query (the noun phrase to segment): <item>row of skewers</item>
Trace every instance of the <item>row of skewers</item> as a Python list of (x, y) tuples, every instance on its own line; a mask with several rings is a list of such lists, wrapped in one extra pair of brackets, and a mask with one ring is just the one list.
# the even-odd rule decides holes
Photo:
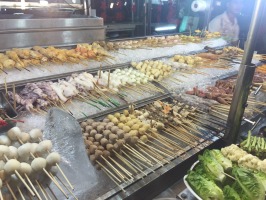
[(197, 30), (194, 35), (188, 35), (190, 36), (183, 35), (179, 35), (159, 36), (150, 36), (144, 39), (130, 40), (119, 41), (109, 42), (102, 41), (96, 42), (100, 45), (105, 49), (109, 51), (116, 51), (120, 49), (130, 49), (134, 50), (135, 49), (148, 48), (165, 47), (169, 47), (190, 42), (197, 43), (201, 42), (205, 39), (208, 39), (221, 37), (220, 33), (217, 32), (211, 33), (204, 31)]
[(121, 184), (124, 182), (131, 182), (135, 180), (140, 176), (147, 176), (148, 171), (154, 171), (156, 165), (161, 166), (167, 163), (170, 163), (172, 159), (184, 153), (190, 148), (200, 148), (203, 142), (213, 137), (213, 134), (219, 132), (220, 125), (215, 128), (209, 125), (212, 119), (202, 119), (207, 114), (191, 106), (178, 102), (169, 103), (162, 101), (156, 101), (153, 103), (145, 106), (141, 109), (135, 110), (133, 106), (129, 106), (129, 110), (125, 110), (121, 113), (116, 113), (109, 115), (101, 121), (96, 121), (92, 119), (88, 119), (80, 124), (82, 129), (84, 141), (90, 161), (97, 169), (101, 169), (122, 190), (125, 191)]
[[(55, 185), (62, 194), (68, 199), (71, 194), (76, 199), (78, 199), (74, 196), (72, 191), (74, 188), (60, 167), (59, 163), (61, 159), (59, 154), (56, 152), (52, 152), (52, 143), (49, 139), (44, 141), (42, 131), (38, 129), (32, 129), (29, 133), (23, 132), (18, 127), (14, 127), (8, 131), (6, 135), (0, 135), (0, 150), (1, 154), (0, 165), (0, 200), (7, 199), (31, 199), (35, 197), (40, 200), (47, 199), (56, 198), (55, 193), (51, 188), (51, 184)], [(59, 171), (63, 178), (59, 176)]]
[(68, 63), (81, 63), (86, 60), (91, 59), (99, 61), (103, 61), (103, 60), (108, 58), (112, 59), (112, 56), (109, 55), (107, 51), (104, 50), (101, 46), (96, 43), (90, 44), (78, 44), (75, 49), (69, 49), (57, 48), (50, 46), (46, 48), (38, 46), (35, 46), (30, 49), (23, 49), (15, 48), (5, 52), (6, 53), (0, 53), (0, 70), (7, 74), (6, 70), (12, 69), (23, 70), (28, 70), (27, 67), (32, 66), (36, 67), (40, 67), (44, 66), (49, 63), (61, 64)]

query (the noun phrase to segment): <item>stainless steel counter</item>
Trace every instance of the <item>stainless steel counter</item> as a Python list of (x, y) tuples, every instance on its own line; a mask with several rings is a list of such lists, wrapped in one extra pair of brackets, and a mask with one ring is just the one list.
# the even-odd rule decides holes
[(51, 45), (58, 46), (66, 46), (75, 44), (80, 43), (86, 43), (105, 39), (105, 29), (102, 18), (57, 18), (55, 19), (8, 19), (0, 20), (0, 50), (4, 50), (12, 48), (30, 47), (38, 45), (43, 46), (47, 46)]

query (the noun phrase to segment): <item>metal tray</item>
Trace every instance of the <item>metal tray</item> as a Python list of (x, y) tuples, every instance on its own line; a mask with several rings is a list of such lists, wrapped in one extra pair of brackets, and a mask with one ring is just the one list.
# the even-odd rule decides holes
[[(17, 113), (6, 98), (4, 94), (1, 91), (0, 93), (0, 108), (4, 109), (4, 111), (5, 109), (7, 114), (11, 119), (15, 119), (16, 118), (18, 114)], [(12, 121), (7, 121), (8, 125), (3, 127), (0, 127), (0, 133), (6, 132), (6, 131), (15, 126), (16, 126), (16, 122)]]

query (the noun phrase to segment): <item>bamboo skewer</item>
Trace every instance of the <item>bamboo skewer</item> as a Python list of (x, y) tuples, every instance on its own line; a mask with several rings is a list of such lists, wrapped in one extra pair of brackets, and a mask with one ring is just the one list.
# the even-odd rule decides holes
[(17, 199), (13, 191), (8, 183), (6, 181), (6, 185), (14, 200), (18, 200)]
[(17, 185), (17, 189), (22, 199), (23, 200), (25, 200), (25, 198), (21, 191), (19, 187)]
[(120, 183), (123, 182), (111, 172), (103, 165), (98, 161), (96, 160), (95, 162), (103, 169), (107, 172), (109, 173), (107, 174), (109, 174), (114, 178)]

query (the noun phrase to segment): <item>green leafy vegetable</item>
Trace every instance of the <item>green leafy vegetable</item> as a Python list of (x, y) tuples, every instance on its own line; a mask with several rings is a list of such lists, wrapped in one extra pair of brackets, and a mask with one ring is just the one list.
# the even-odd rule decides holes
[(264, 187), (264, 190), (266, 190), (266, 173), (259, 171), (261, 172), (256, 172), (254, 173), (257, 178), (261, 181)]
[(187, 180), (190, 185), (197, 194), (204, 200), (224, 200), (224, 198), (222, 190), (212, 181), (206, 179), (200, 175), (193, 171), (189, 171), (188, 173)]
[(202, 164), (205, 171), (213, 180), (217, 181), (222, 183), (225, 179), (227, 177), (225, 177), (223, 168), (217, 160), (213, 157), (211, 155), (209, 150), (205, 150), (203, 156), (199, 156), (199, 159)]
[(232, 167), (232, 162), (230, 160), (223, 156), (223, 155), (220, 150), (211, 150), (210, 153), (221, 165), (224, 169), (226, 171), (230, 170)]
[(253, 200), (264, 200), (265, 198), (265, 190), (262, 183), (259, 178), (256, 177), (253, 172), (247, 169), (243, 168), (235, 167), (232, 172), (234, 176), (236, 179), (236, 181), (246, 195), (248, 199)]
[(228, 186), (225, 186), (223, 190), (224, 196), (225, 199), (228, 200), (241, 200), (241, 199), (236, 191), (231, 187), (227, 185)]

